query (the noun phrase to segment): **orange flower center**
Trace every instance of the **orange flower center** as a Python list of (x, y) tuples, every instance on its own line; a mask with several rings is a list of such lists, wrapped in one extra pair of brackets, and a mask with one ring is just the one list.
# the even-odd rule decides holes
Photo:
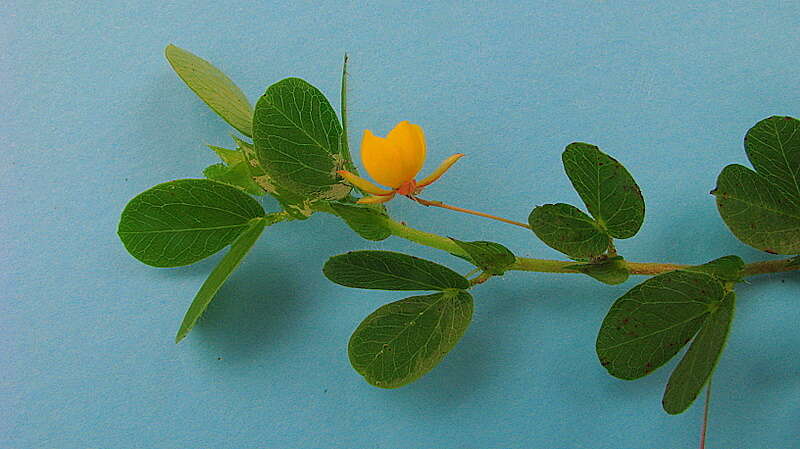
[(412, 179), (402, 183), (396, 190), (400, 195), (406, 196), (411, 195), (415, 193), (417, 189), (417, 185), (416, 180)]

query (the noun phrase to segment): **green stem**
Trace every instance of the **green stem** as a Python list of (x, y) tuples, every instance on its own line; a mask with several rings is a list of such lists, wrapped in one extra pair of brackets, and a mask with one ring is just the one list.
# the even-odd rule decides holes
[[(385, 224), (393, 235), (412, 241), (419, 244), (462, 256), (466, 256), (465, 252), (449, 238), (416, 229), (387, 217)], [(580, 273), (567, 267), (577, 262), (532, 258), (518, 257), (515, 263), (508, 270), (552, 273)], [(744, 277), (763, 274), (785, 272), (800, 270), (800, 266), (788, 266), (788, 259), (753, 263), (745, 265), (743, 273)], [(648, 263), (626, 262), (630, 275), (636, 275), (651, 276), (688, 267), (690, 265), (665, 263)]]
[[(419, 230), (387, 217), (383, 223), (393, 235), (429, 247), (437, 249), (460, 256), (468, 257), (467, 253), (450, 239), (439, 235)], [(568, 267), (577, 263), (570, 261), (517, 257), (516, 261), (508, 270), (550, 273), (581, 273)], [(743, 277), (765, 274), (795, 271), (800, 271), (800, 266), (789, 266), (790, 259), (750, 263), (744, 266)], [(651, 276), (688, 267), (691, 265), (666, 263), (630, 262), (626, 261), (626, 265), (631, 275)], [(335, 214), (331, 208), (324, 201), (316, 204), (315, 210)], [(270, 214), (271, 215), (278, 215), (286, 213)], [(284, 218), (280, 222), (288, 218)]]
[(385, 223), (387, 227), (393, 235), (412, 241), (419, 244), (444, 251), (461, 256), (468, 257), (468, 254), (450, 239), (431, 233), (412, 228), (402, 223), (386, 217)]
[(748, 276), (773, 273), (786, 272), (800, 270), (800, 266), (789, 266), (790, 259), (784, 260), (775, 260), (746, 264), (743, 271), (743, 276), (747, 277)]
[(570, 261), (563, 261), (543, 259), (517, 257), (515, 264), (510, 267), (509, 270), (526, 271), (552, 273), (580, 273), (577, 271), (566, 267), (576, 264), (578, 262)]

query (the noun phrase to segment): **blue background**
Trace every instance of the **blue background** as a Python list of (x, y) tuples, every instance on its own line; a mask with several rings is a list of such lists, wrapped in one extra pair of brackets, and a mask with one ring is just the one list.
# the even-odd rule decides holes
[[(800, 116), (800, 6), (799, 2), (585, 1), (495, 3), (319, 1), (232, 3), (197, 0), (175, 2), (7, 2), (0, 16), (0, 211), (0, 250), (4, 267), (0, 276), (0, 448), (178, 448), (195, 447), (496, 448), (680, 448), (697, 446), (703, 404), (673, 418), (661, 410), (660, 398), (673, 363), (639, 382), (612, 379), (597, 361), (594, 348), (596, 332), (611, 302), (641, 279), (611, 288), (579, 276), (512, 273), (475, 288), (476, 313), (468, 333), (441, 365), (415, 384), (390, 392), (369, 386), (349, 366), (345, 349), (350, 333), (369, 312), (403, 294), (351, 290), (328, 283), (319, 270), (329, 256), (353, 249), (379, 248), (410, 252), (467, 272), (467, 263), (396, 238), (377, 243), (362, 241), (331, 215), (271, 227), (218, 296), (201, 323), (180, 346), (172, 341), (186, 307), (220, 256), (180, 269), (151, 269), (128, 256), (115, 234), (120, 211), (131, 197), (162, 181), (198, 176), (216, 158), (203, 144), (230, 146), (229, 129), (173, 74), (162, 53), (170, 42), (210, 60), (232, 77), (254, 102), (268, 85), (286, 76), (303, 76), (337, 102), (343, 52), (351, 54), (350, 129), (356, 145), (362, 128), (383, 134), (401, 119), (421, 124), (427, 133), (430, 167), (455, 151), (468, 154), (425, 197), (523, 220), (534, 205), (560, 201), (580, 204), (560, 166), (560, 151), (571, 141), (593, 142), (622, 161), (637, 179), (647, 200), (647, 222), (638, 236), (617, 246), (629, 260), (698, 263), (732, 253), (751, 261), (771, 258), (738, 242), (725, 228), (709, 194), (723, 165), (746, 162), (741, 137), (756, 121), (774, 114)], [(714, 381), (709, 448), (786, 448), (798, 439), (800, 385), (798, 275), (761, 276), (740, 287), (736, 321)], [(524, 229), (418, 206), (401, 198), (390, 204), (393, 216), (416, 227), (465, 240), (496, 239), (523, 256), (559, 258)]]

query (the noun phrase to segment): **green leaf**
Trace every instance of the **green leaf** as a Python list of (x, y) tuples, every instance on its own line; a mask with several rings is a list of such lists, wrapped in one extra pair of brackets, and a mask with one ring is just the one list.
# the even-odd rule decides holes
[(662, 402), (664, 410), (671, 414), (679, 414), (686, 410), (697, 397), (710, 378), (720, 357), (726, 342), (735, 309), (735, 292), (729, 292), (715, 310), (711, 312), (704, 325), (694, 340), (683, 358), (672, 373), (666, 386)]
[(725, 295), (723, 284), (713, 276), (701, 272), (673, 271), (649, 279), (630, 290), (613, 304), (603, 322), (597, 338), (596, 349), (601, 363), (613, 376), (624, 379), (635, 379), (645, 376), (665, 363), (687, 344), (703, 325), (709, 314), (715, 310)]
[(755, 172), (743, 166), (734, 164), (726, 167), (718, 177), (717, 188), (710, 193), (715, 194), (720, 214), (731, 231), (739, 240), (758, 249), (775, 254), (797, 254), (800, 250), (800, 121), (791, 117), (774, 116), (761, 121), (748, 131), (744, 142), (747, 156), (755, 168)]
[(348, 352), (351, 364), (370, 384), (384, 388), (396, 388), (415, 381), (436, 366), (457, 343), (468, 328), (473, 312), (473, 299), (466, 291), (447, 291), (424, 296), (414, 296), (382, 306), (366, 318), (353, 333), (348, 346)]
[(715, 195), (719, 212), (731, 232), (741, 241), (758, 249), (774, 254), (797, 254), (800, 249), (800, 199), (793, 199), (777, 186), (771, 183), (763, 176), (741, 165), (733, 164), (724, 168), (718, 178), (716, 189), (711, 193)]
[(249, 165), (246, 161), (242, 161), (230, 166), (222, 164), (215, 164), (204, 169), (204, 175), (209, 179), (224, 183), (241, 189), (249, 194), (258, 196), (262, 196), (266, 193), (259, 185), (254, 182), (249, 169)]
[(369, 289), (396, 290), (434, 290), (465, 289), (469, 288), (469, 281), (459, 274), (439, 264), (412, 256), (395, 252), (385, 251), (368, 250), (350, 252), (332, 257), (324, 265), (323, 272), (327, 278), (338, 284), (350, 287)]
[(265, 191), (277, 199), (286, 212), (290, 214), (293, 218), (303, 220), (312, 215), (311, 201), (303, 198), (291, 192), (277, 184), (272, 180), (257, 158), (255, 147), (251, 144), (234, 137), (238, 147), (249, 165), (249, 168), (254, 181), (257, 184)]
[(792, 267), (800, 265), (800, 256), (795, 256), (788, 261), (786, 265), (788, 267)]
[(621, 256), (617, 256), (595, 263), (570, 265), (566, 267), (588, 275), (601, 282), (611, 285), (615, 285), (623, 283), (629, 278), (629, 271), (625, 262)]
[(346, 197), (351, 188), (342, 182), (336, 171), (343, 168), (342, 141), (342, 129), (334, 110), (321, 92), (303, 80), (295, 78), (288, 78), (270, 86), (257, 104), (254, 119), (254, 142), (257, 159), (269, 177), (271, 183), (296, 195), (303, 201), (336, 200)]
[(511, 251), (501, 244), (485, 241), (480, 241), (466, 242), (450, 238), (469, 255), (469, 261), (485, 272), (495, 275), (502, 275), (512, 265), (516, 262), (516, 257)]
[[(214, 178), (223, 175), (229, 171), (229, 167), (222, 163), (217, 163), (207, 167), (203, 170), (203, 174), (209, 179), (215, 180), (220, 182), (224, 182)], [(231, 183), (225, 183), (230, 184)]]
[(360, 235), (364, 239), (376, 241), (384, 240), (390, 236), (391, 232), (385, 223), (388, 216), (381, 208), (373, 206), (364, 206), (353, 204), (337, 202), (331, 202), (330, 205), (336, 214), (344, 220), (351, 229)]
[(686, 268), (685, 270), (689, 271), (704, 272), (724, 281), (737, 282), (741, 280), (744, 263), (740, 257), (733, 255), (719, 258), (705, 264)]
[(348, 113), (347, 98), (348, 84), (347, 80), (348, 76), (348, 55), (345, 53), (343, 61), (341, 83), (340, 100), (341, 122), (342, 126), (341, 143), (341, 153), (344, 160), (345, 169), (358, 176), (358, 170), (352, 159), (349, 146), (348, 123), (349, 118)]
[[(226, 165), (234, 165), (240, 162), (244, 162), (244, 156), (241, 150), (233, 150), (221, 147), (210, 145), (206, 145), (215, 152)], [(239, 139), (234, 139), (237, 141)]]
[(215, 181), (200, 179), (185, 179), (159, 184), (133, 198), (122, 212), (118, 230), (118, 234), (126, 248), (133, 256), (146, 264), (158, 267), (173, 267), (191, 264), (212, 255), (234, 241), (250, 224), (250, 220), (264, 216), (264, 211), (258, 202), (237, 188)]
[(266, 219), (255, 219), (250, 222), (248, 227), (233, 243), (231, 248), (214, 269), (199, 290), (184, 317), (176, 336), (175, 342), (178, 343), (186, 336), (202, 315), (221, 287), (239, 265), (261, 235), (267, 223)]
[(788, 195), (796, 207), (800, 207), (800, 121), (792, 117), (774, 116), (761, 121), (748, 131), (744, 141), (746, 153), (755, 170), (770, 183), (776, 186)]
[(529, 223), (534, 233), (547, 245), (573, 258), (592, 258), (604, 253), (608, 248), (610, 240), (605, 231), (590, 217), (570, 204), (559, 203), (538, 206), (532, 211), (529, 217)]
[(629, 238), (635, 235), (641, 227), (644, 218), (645, 204), (639, 187), (625, 167), (616, 160), (602, 152), (596, 146), (579, 142), (568, 145), (562, 155), (562, 159), (566, 173), (591, 214), (610, 236), (621, 239)]
[(251, 105), (241, 90), (221, 71), (205, 60), (181, 48), (170, 44), (165, 49), (166, 58), (180, 78), (216, 113), (232, 126), (248, 137), (252, 136), (252, 126), (253, 110)]

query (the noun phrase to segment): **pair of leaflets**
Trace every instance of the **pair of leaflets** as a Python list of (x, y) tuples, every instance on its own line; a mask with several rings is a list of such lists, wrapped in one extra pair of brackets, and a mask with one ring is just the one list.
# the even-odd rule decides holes
[(623, 260), (615, 254), (605, 257), (613, 238), (626, 239), (635, 235), (643, 223), (645, 206), (641, 191), (631, 175), (621, 163), (601, 151), (598, 147), (585, 143), (573, 143), (568, 145), (562, 154), (563, 165), (566, 173), (588, 210), (589, 215), (572, 205), (563, 203), (547, 204), (534, 208), (529, 217), (529, 223), (532, 230), (544, 243), (574, 259), (591, 262), (572, 266), (575, 270), (583, 272), (605, 283), (614, 284), (624, 282), (629, 276)]
[[(473, 298), (467, 291), (471, 286), (470, 281), (454, 271), (437, 263), (401, 253), (371, 250), (351, 252), (329, 258), (322, 271), (327, 278), (336, 283), (347, 287), (396, 291), (429, 291), (434, 293), (409, 297), (381, 306), (361, 322), (349, 341), (348, 350), (351, 366), (371, 384), (383, 388), (396, 388), (415, 381), (435, 367), (464, 335), (471, 321), (473, 312)], [(501, 274), (517, 260), (510, 251), (501, 245), (490, 242), (465, 242), (452, 239), (461, 251), (460, 256), (472, 262), (486, 273)]]
[(740, 280), (744, 264), (738, 256), (726, 256), (702, 265), (665, 273), (649, 279), (631, 289), (613, 304), (603, 322), (597, 338), (596, 349), (601, 364), (615, 377), (631, 380), (646, 376), (667, 362), (692, 340), (690, 347), (669, 378), (662, 400), (663, 409), (671, 414), (681, 413), (689, 407), (709, 380), (724, 347), (735, 310), (735, 296), (733, 285)]
[(129, 202), (122, 213), (118, 229), (118, 234), (126, 248), (134, 257), (149, 265), (159, 267), (173, 267), (189, 265), (212, 255), (229, 245), (233, 245), (202, 286), (185, 316), (175, 341), (183, 339), (200, 317), (219, 289), (239, 264), (261, 234), (266, 226), (279, 218), (274, 214), (267, 214), (256, 200), (240, 189), (224, 183), (206, 179), (183, 179), (160, 184), (142, 193)]

